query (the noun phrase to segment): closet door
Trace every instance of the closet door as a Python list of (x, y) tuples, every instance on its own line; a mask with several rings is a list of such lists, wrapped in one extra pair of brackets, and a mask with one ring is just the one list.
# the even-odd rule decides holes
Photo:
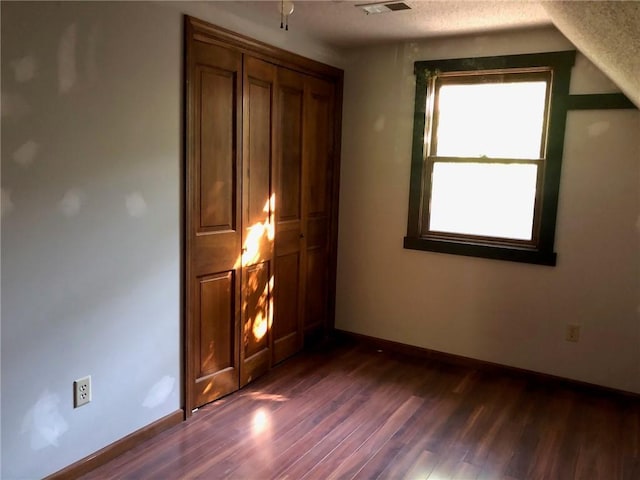
[(240, 150), (241, 126), (242, 56), (232, 50), (189, 39), (187, 70), (187, 129), (189, 133), (186, 170), (187, 184), (186, 240), (187, 244), (186, 284), (187, 316), (186, 336), (187, 346), (187, 407), (192, 409), (238, 389), (239, 361), (238, 337), (240, 314), (240, 263), (239, 255), (242, 237), (240, 211)]
[(271, 328), (273, 316), (273, 298), (274, 272), (273, 263), (274, 241), (274, 214), (275, 198), (272, 187), (272, 160), (274, 156), (274, 138), (276, 66), (245, 55), (244, 62), (243, 127), (243, 194), (242, 213), (243, 231), (241, 260), (242, 278), (241, 351), (240, 386), (243, 386), (269, 369), (271, 362)]
[(334, 145), (333, 139), (334, 103), (333, 84), (313, 77), (308, 77), (305, 92), (304, 114), (303, 213), (303, 232), (304, 236), (302, 247), (305, 253), (304, 269), (305, 279), (304, 312), (304, 326), (305, 336), (324, 335), (328, 318), (329, 268), (329, 253), (331, 210), (331, 189)]
[(305, 76), (291, 70), (280, 68), (278, 72), (277, 103), (278, 107), (276, 163), (276, 240), (275, 251), (276, 255), (275, 270), (275, 318), (273, 326), (273, 362), (277, 363), (301, 350), (303, 344), (302, 313), (305, 279), (302, 269), (304, 261), (304, 250), (301, 246), (303, 240), (302, 201), (303, 108)]
[(238, 389), (268, 370), (273, 363), (279, 362), (301, 350), (308, 336), (325, 333), (333, 303), (336, 225), (337, 200), (332, 199), (337, 160), (334, 128), (341, 123), (333, 89), (341, 93), (342, 71), (236, 35), (197, 19), (185, 15), (185, 107), (186, 114), (185, 209), (185, 317), (184, 340), (185, 364), (185, 405), (187, 417), (196, 408)]

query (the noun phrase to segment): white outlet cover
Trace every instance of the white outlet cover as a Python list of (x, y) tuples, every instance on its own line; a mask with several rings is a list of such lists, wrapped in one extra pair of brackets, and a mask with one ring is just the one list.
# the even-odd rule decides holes
[(74, 381), (74, 409), (91, 402), (92, 397), (91, 392), (91, 376), (87, 376), (81, 378)]

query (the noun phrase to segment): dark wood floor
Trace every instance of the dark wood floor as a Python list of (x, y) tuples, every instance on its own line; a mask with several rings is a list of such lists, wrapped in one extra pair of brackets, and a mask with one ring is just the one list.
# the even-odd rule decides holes
[(581, 388), (504, 373), (481, 371), (381, 352), (366, 346), (344, 345), (323, 353), (306, 353), (292, 359), (243, 390), (201, 409), (190, 419), (87, 475), (84, 479), (127, 478), (133, 479), (218, 478), (257, 479), (471, 479), (640, 479), (640, 402), (636, 399), (596, 393)]

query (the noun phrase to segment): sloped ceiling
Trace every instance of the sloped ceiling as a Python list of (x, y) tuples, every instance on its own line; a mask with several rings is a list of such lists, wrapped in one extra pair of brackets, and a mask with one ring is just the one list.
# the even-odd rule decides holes
[(640, 2), (632, 1), (604, 1), (602, 2), (544, 2), (543, 6), (558, 29), (586, 56), (615, 82), (620, 89), (640, 108)]
[[(294, 0), (295, 10), (291, 17), (289, 34), (292, 38), (300, 34), (338, 50), (374, 44), (496, 31), (543, 27), (554, 25), (584, 54), (617, 84), (620, 88), (636, 105), (640, 106), (640, 0), (622, 1), (557, 1), (479, 0), (402, 0), (412, 8), (390, 14), (367, 15), (356, 5), (376, 2), (376, 0), (326, 0), (322, 1)], [(243, 18), (278, 29), (280, 24), (279, 8), (282, 3), (278, 1), (233, 1), (211, 2), (219, 8)]]

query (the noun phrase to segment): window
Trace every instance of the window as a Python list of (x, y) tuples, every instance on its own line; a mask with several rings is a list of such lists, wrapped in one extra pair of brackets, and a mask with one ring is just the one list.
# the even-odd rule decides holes
[(416, 62), (416, 99), (408, 226), (404, 244), (406, 248), (551, 265), (555, 265), (554, 235), (570, 73), (576, 54), (571, 52)]

